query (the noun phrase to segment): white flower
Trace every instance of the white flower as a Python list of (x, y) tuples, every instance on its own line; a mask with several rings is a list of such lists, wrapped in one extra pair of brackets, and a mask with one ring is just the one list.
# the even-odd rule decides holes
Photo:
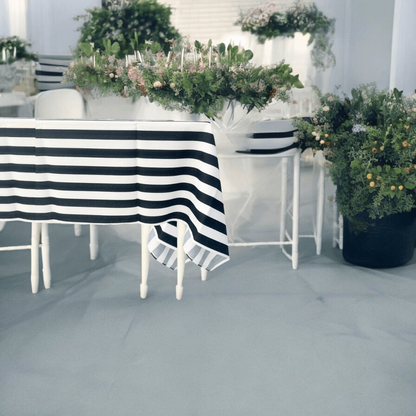
[(321, 109), (325, 112), (328, 112), (330, 110), (329, 106), (325, 106)]
[(158, 88), (162, 87), (162, 83), (159, 81), (155, 81), (153, 84), (154, 88)]
[(366, 129), (363, 125), (359, 124), (355, 124), (352, 129), (353, 134), (354, 133), (365, 132), (366, 130)]
[(110, 78), (113, 78), (114, 76), (113, 72), (112, 74), (111, 72), (109, 75)]

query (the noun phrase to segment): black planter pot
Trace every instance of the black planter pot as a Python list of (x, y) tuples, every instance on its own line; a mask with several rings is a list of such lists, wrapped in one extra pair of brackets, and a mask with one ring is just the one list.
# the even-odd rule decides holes
[(372, 220), (365, 215), (360, 216), (360, 219), (365, 219), (369, 224), (368, 229), (364, 232), (356, 233), (352, 231), (348, 219), (344, 218), (343, 251), (343, 256), (346, 261), (352, 264), (372, 268), (384, 268), (397, 267), (405, 264), (411, 260), (413, 256), (416, 239), (416, 209), (409, 213), (402, 213), (384, 217), (380, 219)]

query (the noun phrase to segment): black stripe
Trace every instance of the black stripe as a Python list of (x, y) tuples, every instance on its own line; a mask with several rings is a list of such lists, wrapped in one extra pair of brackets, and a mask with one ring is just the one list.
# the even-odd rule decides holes
[(35, 138), (36, 136), (36, 129), (34, 128), (0, 128), (0, 137), (31, 137)]
[(82, 157), (93, 158), (109, 158), (113, 159), (118, 158), (133, 158), (156, 159), (181, 159), (186, 158), (195, 159), (211, 165), (218, 168), (218, 162), (216, 157), (203, 151), (191, 150), (175, 150), (131, 149), (118, 149), (66, 148), (44, 148), (40, 147), (36, 149), (36, 156), (63, 157), (74, 157), (78, 158)]
[(168, 185), (152, 185), (135, 183), (131, 184), (107, 184), (75, 183), (39, 182), (32, 182), (11, 180), (0, 181), (0, 188), (8, 188), (29, 189), (44, 190), (46, 189), (68, 191), (97, 192), (112, 192), (116, 193), (125, 192), (167, 193), (179, 191), (187, 191), (192, 193), (201, 202), (223, 213), (224, 208), (223, 203), (215, 198), (208, 195), (202, 192), (192, 184), (182, 182)]
[(201, 224), (225, 234), (226, 230), (225, 224), (218, 221), (198, 211), (191, 201), (185, 198), (176, 198), (159, 201), (149, 201), (137, 199), (129, 200), (114, 200), (70, 199), (50, 197), (40, 198), (23, 197), (14, 195), (12, 196), (0, 197), (0, 204), (12, 204), (17, 203), (34, 206), (54, 205), (68, 207), (110, 208), (120, 209), (127, 208), (137, 207), (149, 209), (159, 209), (168, 208), (177, 205), (185, 206), (189, 208)]
[[(35, 74), (38, 76), (57, 76), (62, 77), (65, 70), (64, 68), (64, 70), (60, 70), (60, 72), (47, 71), (41, 70), (35, 70)], [(52, 65), (55, 66), (56, 68), (56, 65)]]
[(295, 132), (298, 130), (292, 130), (294, 131), (278, 132), (269, 132), (255, 133), (253, 134), (253, 138), (282, 138), (293, 137)]
[(88, 130), (66, 129), (61, 129), (57, 130), (53, 129), (43, 129), (45, 128), (36, 130), (36, 137), (44, 139), (61, 139), (82, 140), (86, 139), (93, 140), (126, 140), (179, 141), (196, 141), (214, 144), (214, 138), (212, 134), (198, 131), (162, 131), (128, 130)]
[(17, 155), (29, 155), (34, 156), (35, 154), (35, 147), (26, 147), (6, 146), (0, 146), (0, 154)]
[(196, 168), (190, 167), (161, 168), (143, 167), (106, 167), (76, 166), (60, 166), (24, 164), (0, 164), (0, 172), (27, 172), (46, 173), (74, 175), (97, 175), (120, 176), (127, 176), (136, 175), (147, 176), (166, 177), (184, 175), (194, 176), (199, 180), (221, 191), (220, 179), (205, 173)]

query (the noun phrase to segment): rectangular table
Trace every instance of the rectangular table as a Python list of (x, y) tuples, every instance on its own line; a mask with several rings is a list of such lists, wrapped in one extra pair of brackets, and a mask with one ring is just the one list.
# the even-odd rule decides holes
[(104, 224), (138, 223), (152, 225), (149, 241), (149, 249), (158, 261), (173, 269), (177, 266), (175, 222), (182, 221), (188, 225), (183, 247), (188, 258), (203, 269), (212, 270), (229, 259), (224, 210), (214, 137), (209, 122), (78, 120), (49, 120), (13, 118), (0, 118), (0, 220), (19, 220), (43, 223), (71, 223)]

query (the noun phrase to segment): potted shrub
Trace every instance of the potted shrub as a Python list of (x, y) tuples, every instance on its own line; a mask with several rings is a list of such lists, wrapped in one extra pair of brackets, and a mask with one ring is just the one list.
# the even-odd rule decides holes
[(302, 149), (311, 148), (315, 151), (322, 150), (328, 163), (329, 174), (336, 187), (336, 200), (340, 213), (344, 218), (344, 242), (343, 255), (345, 260), (354, 264), (370, 267), (395, 267), (406, 263), (412, 258), (415, 244), (416, 202), (416, 100), (414, 96), (406, 97), (396, 89), (392, 91), (379, 91), (374, 84), (367, 84), (352, 90), (351, 97), (341, 94), (322, 94), (318, 91), (320, 103), (311, 119), (297, 119), (294, 124), (298, 128), (297, 139)]

